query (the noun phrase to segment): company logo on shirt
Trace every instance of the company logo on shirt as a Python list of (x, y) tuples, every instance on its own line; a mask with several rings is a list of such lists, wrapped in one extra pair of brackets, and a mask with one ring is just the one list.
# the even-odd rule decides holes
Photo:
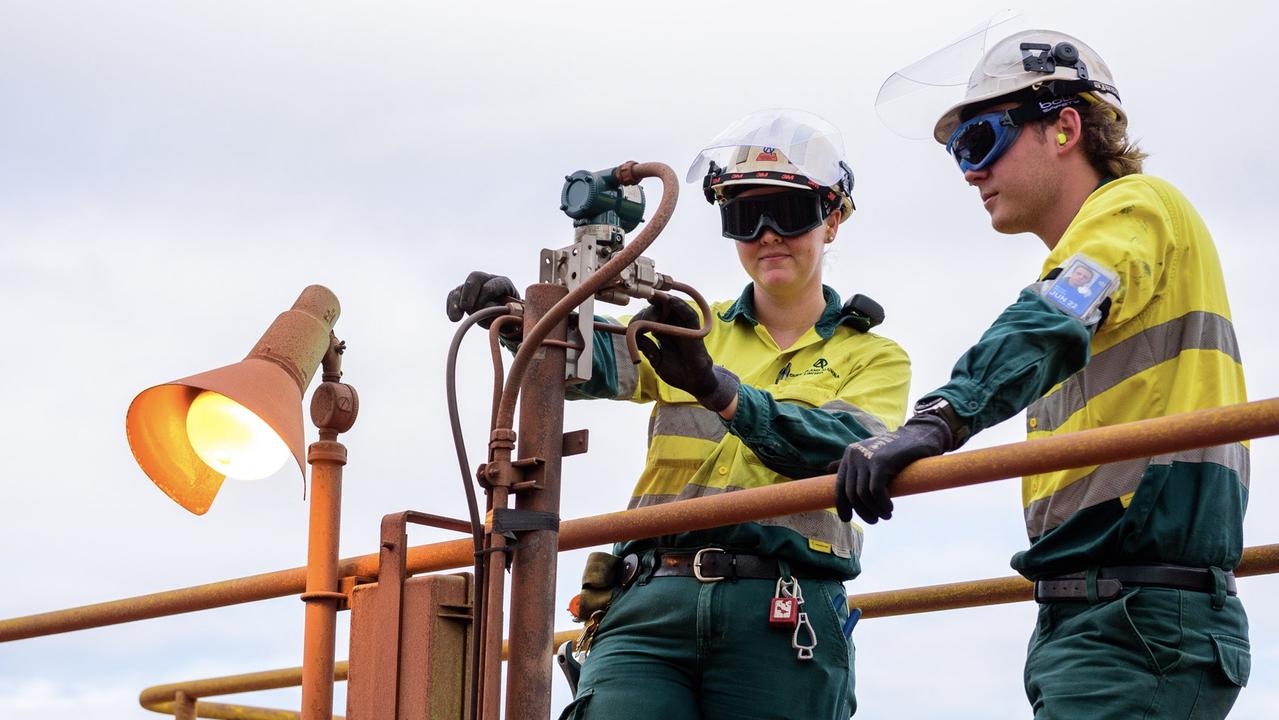
[(820, 375), (827, 373), (836, 378), (841, 377), (838, 373), (829, 367), (828, 361), (824, 358), (818, 358), (811, 367), (801, 372), (795, 373), (792, 370), (792, 365), (788, 362), (779, 373), (775, 382), (775, 384), (792, 377), (800, 377)]

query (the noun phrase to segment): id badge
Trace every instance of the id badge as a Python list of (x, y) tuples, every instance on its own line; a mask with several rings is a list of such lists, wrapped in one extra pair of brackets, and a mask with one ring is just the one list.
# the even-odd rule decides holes
[(1119, 282), (1117, 274), (1105, 265), (1079, 252), (1062, 264), (1062, 272), (1054, 279), (1046, 282), (1042, 290), (1043, 297), (1064, 313), (1087, 323), (1095, 321), (1098, 306), (1118, 288)]

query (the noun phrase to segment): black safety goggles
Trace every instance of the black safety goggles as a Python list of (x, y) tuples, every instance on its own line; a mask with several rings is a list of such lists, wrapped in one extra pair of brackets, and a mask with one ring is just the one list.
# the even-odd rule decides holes
[(748, 243), (757, 240), (766, 227), (782, 237), (793, 237), (807, 232), (819, 226), (825, 219), (827, 215), (818, 192), (799, 190), (794, 191), (730, 198), (720, 205), (723, 236)]

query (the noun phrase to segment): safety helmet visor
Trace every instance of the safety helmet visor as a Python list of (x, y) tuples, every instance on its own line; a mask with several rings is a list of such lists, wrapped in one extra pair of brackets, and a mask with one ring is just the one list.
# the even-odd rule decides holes
[(992, 40), (1025, 24), (1019, 13), (1009, 10), (996, 13), (970, 28), (936, 51), (892, 73), (881, 86), (875, 102), (876, 113), (885, 126), (898, 135), (911, 139), (925, 139), (933, 137), (935, 119), (941, 111), (962, 99), (974, 67), (982, 61)]
[(758, 147), (778, 151), (790, 162), (795, 172), (823, 186), (837, 186), (844, 177), (845, 171), (843, 166), (844, 146), (840, 133), (831, 123), (814, 114), (800, 110), (785, 108), (775, 108), (755, 112), (731, 124), (712, 139), (699, 153), (691, 164), (686, 176), (686, 182), (700, 182), (711, 169), (711, 163), (722, 169), (730, 169), (742, 148)]
[(781, 237), (793, 237), (810, 231), (819, 226), (828, 214), (817, 191), (793, 190), (730, 198), (720, 204), (723, 237), (745, 242), (757, 241), (765, 228), (771, 229)]

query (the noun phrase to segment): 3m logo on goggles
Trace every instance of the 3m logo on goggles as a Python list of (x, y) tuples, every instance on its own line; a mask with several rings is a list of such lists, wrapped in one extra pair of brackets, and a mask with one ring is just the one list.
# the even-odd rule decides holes
[(817, 192), (801, 191), (788, 191), (754, 196), (732, 198), (720, 205), (723, 236), (740, 241), (755, 241), (767, 227), (782, 237), (791, 237), (805, 233), (819, 226), (828, 214), (821, 197)]

